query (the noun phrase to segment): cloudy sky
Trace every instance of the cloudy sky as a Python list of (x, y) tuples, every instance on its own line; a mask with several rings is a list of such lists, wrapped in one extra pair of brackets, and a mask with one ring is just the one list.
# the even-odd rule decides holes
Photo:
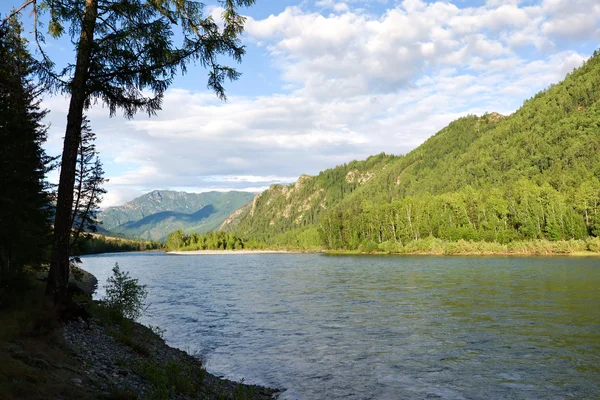
[[(141, 115), (130, 121), (121, 117), (109, 118), (107, 110), (98, 105), (89, 112), (109, 184), (103, 207), (120, 204), (152, 189), (169, 189), (199, 192), (230, 189), (259, 191), (274, 183), (291, 183), (302, 173), (315, 174), (323, 169), (381, 152), (400, 154), (410, 151), (451, 121), (463, 115), (495, 111), (505, 114), (513, 112), (528, 98), (564, 77), (600, 47), (600, 2), (593, 0), (459, 0), (448, 1), (390, 0), (257, 0), (257, 4), (244, 12), (248, 17), (245, 38), (248, 53), (239, 68), (243, 75), (239, 81), (228, 85), (228, 102), (222, 102), (206, 89), (206, 72), (197, 66), (175, 81), (165, 98), (163, 110), (153, 119)], [(51, 134), (46, 147), (51, 154), (60, 153), (66, 118), (66, 101), (62, 97), (47, 98), (43, 104), (50, 109)], [(48, 50), (57, 60), (69, 60), (74, 50), (62, 42), (48, 42)], [(219, 17), (218, 2), (207, 9)]]

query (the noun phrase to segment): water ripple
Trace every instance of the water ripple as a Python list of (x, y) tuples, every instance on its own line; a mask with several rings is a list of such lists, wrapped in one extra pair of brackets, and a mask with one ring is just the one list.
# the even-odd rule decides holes
[(244, 378), (247, 382), (287, 388), (281, 399), (600, 399), (600, 264), (599, 259), (478, 257), (337, 257), (313, 255), (269, 255), (181, 257), (142, 253), (84, 257), (84, 267), (105, 282), (115, 261), (148, 286), (150, 307), (142, 322), (165, 328), (168, 343), (202, 356), (211, 372), (237, 380)]

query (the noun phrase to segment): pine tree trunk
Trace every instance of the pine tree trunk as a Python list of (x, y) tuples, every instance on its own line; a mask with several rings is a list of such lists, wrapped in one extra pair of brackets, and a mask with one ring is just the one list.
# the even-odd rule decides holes
[(0, 246), (0, 283), (3, 284), (9, 279), (11, 266), (11, 245), (12, 244), (8, 243), (3, 246)]
[(47, 294), (54, 296), (55, 302), (60, 303), (66, 299), (69, 275), (70, 235), (71, 231), (71, 219), (77, 157), (81, 136), (81, 128), (85, 103), (88, 95), (86, 82), (89, 76), (89, 69), (93, 39), (98, 9), (98, 0), (86, 0), (79, 44), (77, 48), (77, 57), (76, 66), (71, 88), (71, 95), (61, 163), (61, 167), (56, 210), (52, 248), (51, 265), (48, 279)]

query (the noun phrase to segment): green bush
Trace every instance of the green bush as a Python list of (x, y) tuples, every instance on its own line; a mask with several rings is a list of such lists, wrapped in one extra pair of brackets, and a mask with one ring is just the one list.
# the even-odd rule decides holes
[(600, 253), (600, 237), (594, 237), (596, 238), (591, 238), (587, 239), (586, 244), (587, 250), (598, 253)]
[(378, 244), (375, 242), (371, 240), (366, 240), (361, 243), (361, 244), (358, 249), (360, 252), (367, 253), (375, 252), (379, 250)]
[(193, 396), (198, 393), (206, 374), (205, 369), (194, 370), (188, 365), (184, 364), (180, 364), (174, 361), (169, 361), (166, 365), (151, 361), (144, 360), (136, 364), (135, 368), (136, 372), (151, 384), (152, 388), (148, 394), (148, 398), (155, 400), (178, 398), (178, 394), (186, 396)]
[(140, 317), (144, 310), (144, 302), (147, 296), (146, 285), (140, 285), (137, 279), (131, 278), (128, 272), (122, 272), (117, 262), (112, 270), (114, 275), (109, 277), (105, 288), (106, 292), (105, 305), (110, 309), (127, 318), (134, 320)]

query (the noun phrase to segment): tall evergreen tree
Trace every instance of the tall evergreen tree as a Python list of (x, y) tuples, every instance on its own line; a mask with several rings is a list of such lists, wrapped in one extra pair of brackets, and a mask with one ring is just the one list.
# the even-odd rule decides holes
[(89, 238), (89, 233), (97, 231), (98, 220), (96, 218), (103, 195), (107, 191), (101, 186), (107, 181), (104, 177), (104, 173), (101, 162), (94, 143), (95, 139), (95, 135), (89, 125), (89, 120), (84, 118), (81, 135), (81, 141), (78, 154), (73, 209), (71, 219), (72, 232), (71, 247), (78, 245), (81, 239)]
[(14, 17), (0, 27), (0, 262), (4, 278), (19, 271), (25, 263), (41, 263), (49, 249), (50, 227), (50, 204), (46, 191), (45, 173), (52, 160), (45, 154), (41, 145), (46, 139), (46, 128), (41, 122), (47, 111), (40, 109), (39, 89), (31, 80), (31, 76), (34, 71), (34, 63), (21, 36), (21, 26)]
[[(71, 235), (71, 212), (78, 151), (84, 112), (96, 100), (107, 105), (112, 116), (120, 108), (128, 119), (140, 110), (152, 115), (160, 109), (163, 95), (178, 71), (185, 72), (189, 63), (196, 62), (209, 69), (208, 86), (221, 98), (225, 98), (224, 83), (226, 79), (235, 80), (240, 76), (234, 68), (221, 64), (221, 55), (227, 55), (239, 62), (245, 50), (239, 39), (246, 19), (238, 13), (237, 8), (252, 5), (255, 0), (223, 0), (222, 28), (212, 17), (203, 15), (204, 3), (187, 0), (27, 0), (18, 10), (25, 10), (29, 4), (33, 9), (37, 42), (44, 40), (38, 28), (40, 10), (49, 10), (48, 32), (56, 38), (67, 31), (76, 45), (76, 61), (57, 73), (53, 64), (40, 47), (43, 59), (40, 65), (42, 79), (56, 90), (71, 95), (61, 164), (48, 290), (59, 302), (66, 296), (69, 270), (69, 258)], [(183, 39), (178, 46), (174, 41), (174, 27), (179, 30)]]

